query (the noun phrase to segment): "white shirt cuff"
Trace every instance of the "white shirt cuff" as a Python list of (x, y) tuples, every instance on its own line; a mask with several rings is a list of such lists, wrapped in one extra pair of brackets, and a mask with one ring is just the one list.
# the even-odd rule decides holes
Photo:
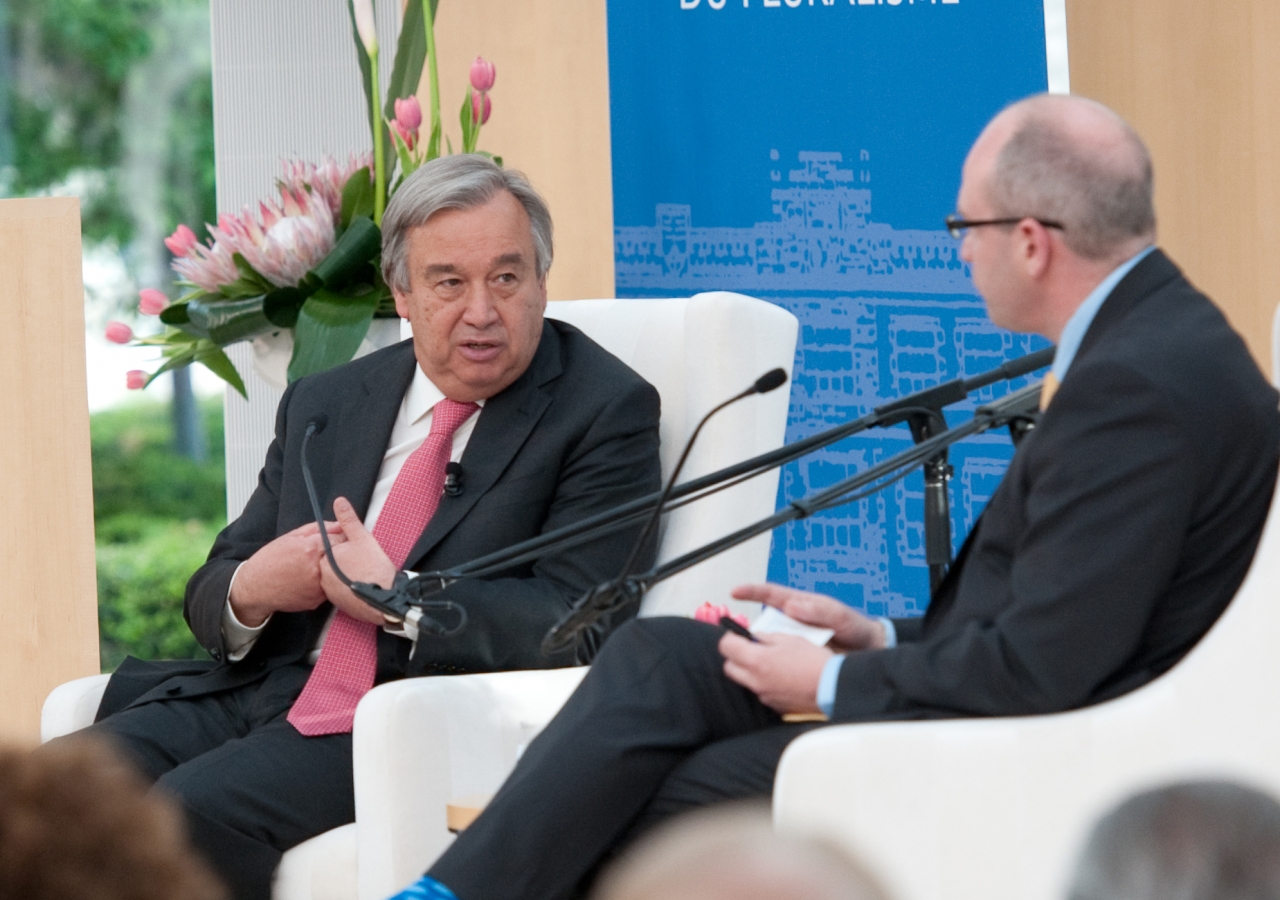
[(238, 566), (229, 584), (221, 621), (222, 636), (227, 649), (227, 662), (238, 662), (247, 655), (270, 620), (270, 616), (260, 625), (256, 627), (246, 626), (237, 619), (231, 605), (230, 599), (231, 589), (241, 567)]

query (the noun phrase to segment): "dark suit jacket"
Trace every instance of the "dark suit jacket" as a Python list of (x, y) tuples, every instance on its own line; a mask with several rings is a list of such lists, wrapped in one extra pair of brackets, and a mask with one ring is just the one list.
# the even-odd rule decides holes
[[(532, 365), (515, 383), (486, 402), (461, 460), (465, 477), (462, 495), (445, 497), (408, 558), (406, 568), (426, 570), (450, 567), (655, 491), (661, 486), (658, 452), (659, 398), (654, 388), (571, 325), (547, 319)], [(326, 516), (332, 516), (332, 499), (345, 495), (364, 517), (389, 438), (417, 362), (409, 340), (335, 369), (299, 380), (287, 389), (278, 408), (276, 432), (257, 486), (242, 514), (219, 535), (205, 565), (193, 575), (186, 590), (185, 615), (195, 636), (217, 661), (226, 658), (220, 622), (230, 580), (238, 564), (274, 538), (313, 519), (301, 472), (299, 450), (307, 423), (323, 413), (329, 422), (308, 444), (308, 458)], [(578, 548), (512, 569), (498, 578), (455, 583), (441, 595), (466, 607), (469, 625), (455, 637), (422, 636), (410, 660), (410, 641), (379, 633), (379, 681), (410, 675), (548, 667), (574, 664), (572, 651), (548, 659), (538, 651), (542, 635), (586, 589), (617, 574), (639, 529), (628, 529)], [(104, 700), (104, 714), (126, 703), (204, 694), (252, 682), (274, 668), (303, 659), (332, 607), (327, 603), (309, 613), (276, 613), (244, 661), (212, 665), (204, 674), (191, 674), (191, 665), (158, 687), (153, 665), (120, 672), (118, 694)], [(642, 564), (652, 561), (652, 545)]]
[(1247, 572), (1267, 513), (1276, 479), (1280, 430), (1277, 397), (1218, 310), (1186, 281), (1171, 260), (1155, 250), (1118, 284), (1093, 321), (1051, 405), (1019, 448), (1006, 475), (923, 618), (896, 622), (902, 644), (895, 649), (851, 654), (841, 667), (834, 719), (843, 721), (1041, 713), (1075, 708), (1115, 697), (1165, 672), (1193, 646), (1223, 611)]

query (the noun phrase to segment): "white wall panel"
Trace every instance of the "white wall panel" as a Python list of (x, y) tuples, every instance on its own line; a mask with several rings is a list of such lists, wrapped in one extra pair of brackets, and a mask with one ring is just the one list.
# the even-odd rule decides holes
[[(283, 158), (317, 159), (324, 154), (341, 156), (370, 147), (369, 127), (346, 0), (211, 0), (215, 144), (218, 211), (234, 212), (271, 194)], [(228, 513), (231, 519), (240, 513), (252, 490), (272, 435), (274, 413), (281, 394), (264, 383), (251, 368), (249, 344), (238, 344), (229, 353), (244, 379), (250, 396), (247, 403), (229, 388), (225, 400)], [(399, 0), (377, 0), (382, 84), (389, 79), (399, 26)]]

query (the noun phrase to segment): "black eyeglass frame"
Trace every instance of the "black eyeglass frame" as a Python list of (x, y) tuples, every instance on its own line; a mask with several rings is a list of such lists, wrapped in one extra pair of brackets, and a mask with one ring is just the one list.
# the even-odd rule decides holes
[(963, 233), (966, 229), (983, 226), (1010, 225), (1015, 225), (1029, 218), (1035, 221), (1045, 228), (1054, 228), (1065, 231), (1065, 226), (1058, 222), (1030, 216), (1013, 217), (983, 220), (967, 220), (955, 215), (948, 215), (944, 220), (945, 226), (952, 237), (958, 240), (963, 238)]

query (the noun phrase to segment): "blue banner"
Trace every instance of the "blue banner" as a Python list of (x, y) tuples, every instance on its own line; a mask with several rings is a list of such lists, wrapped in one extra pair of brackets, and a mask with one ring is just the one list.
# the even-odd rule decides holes
[[(801, 325), (787, 438), (790, 442), (857, 417), (899, 396), (960, 376), (970, 376), (1044, 345), (1041, 339), (1012, 334), (992, 326), (942, 218), (953, 210), (964, 155), (984, 124), (1006, 103), (1046, 88), (1044, 14), (1040, 0), (608, 0), (616, 286), (618, 297), (680, 296), (708, 290), (733, 290), (778, 303), (797, 315)], [(770, 579), (828, 593), (872, 614), (918, 615), (928, 603), (928, 574), (924, 559), (921, 479), (918, 473), (883, 492), (774, 532)], [(813, 492), (911, 445), (903, 427), (857, 436), (784, 468), (779, 503)], [(983, 435), (959, 444), (951, 453), (953, 529), (957, 546), (995, 489), (1013, 452), (1006, 435)], [(952, 422), (968, 417), (975, 402), (948, 409)], [(1006, 392), (1002, 384), (974, 396), (978, 403)]]

